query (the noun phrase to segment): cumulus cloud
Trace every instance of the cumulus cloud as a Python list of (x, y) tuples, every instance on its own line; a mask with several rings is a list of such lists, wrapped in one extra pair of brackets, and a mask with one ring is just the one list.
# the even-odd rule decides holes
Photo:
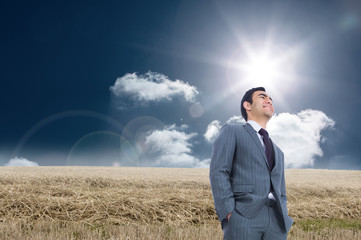
[[(281, 148), (285, 155), (285, 167), (289, 168), (312, 167), (317, 156), (322, 156), (323, 154), (320, 144), (324, 139), (322, 138), (321, 131), (334, 126), (335, 122), (324, 113), (322, 111), (307, 109), (295, 114), (283, 113), (273, 116), (267, 125), (267, 129), (270, 133), (272, 140)], [(215, 120), (208, 125), (207, 130), (204, 136), (208, 142), (213, 143), (218, 136), (221, 128), (221, 121)], [(245, 123), (242, 117), (232, 116), (226, 123)]]
[(161, 130), (154, 130), (148, 133), (146, 137), (143, 145), (144, 157), (148, 158), (149, 162), (152, 162), (152, 165), (158, 166), (185, 167), (209, 167), (209, 160), (201, 161), (197, 158), (191, 155), (192, 153), (192, 145), (190, 141), (193, 137), (197, 136), (197, 133), (188, 133), (181, 131), (187, 128), (183, 124), (179, 129), (174, 125), (167, 126)]
[(228, 124), (235, 124), (239, 123), (237, 124), (242, 123), (240, 124), (245, 123), (246, 123), (246, 122), (243, 117), (239, 116), (234, 116), (229, 119), (227, 121)]
[(207, 127), (207, 129), (204, 135), (203, 135), (206, 140), (211, 143), (213, 143), (218, 136), (221, 128), (221, 122), (217, 120), (213, 120)]
[[(213, 143), (215, 141), (219, 134), (220, 130), (222, 126), (220, 121), (218, 120), (213, 120), (207, 127), (207, 129), (203, 136), (209, 143)], [(226, 121), (226, 123), (231, 124), (240, 124), (245, 123), (245, 120), (240, 116), (233, 116)]]
[(15, 157), (15, 158), (9, 160), (9, 162), (4, 166), (39, 166), (39, 164), (35, 162), (28, 160), (29, 159)]
[(146, 74), (140, 75), (138, 77), (137, 73), (129, 73), (117, 79), (114, 85), (110, 87), (110, 91), (116, 96), (121, 97), (129, 97), (132, 99), (141, 103), (153, 101), (157, 102), (165, 100), (168, 101), (172, 100), (172, 98), (179, 96), (184, 97), (185, 101), (193, 102), (198, 92), (196, 87), (177, 79), (174, 81), (171, 80), (166, 76), (162, 74), (154, 72), (147, 72)]
[(322, 156), (323, 154), (320, 144), (323, 141), (321, 131), (327, 128), (331, 128), (334, 126), (335, 122), (324, 113), (322, 111), (307, 109), (296, 114), (284, 113), (273, 116), (267, 126), (269, 132), (271, 137), (282, 150), (285, 155), (285, 167), (290, 168), (310, 167), (313, 166), (316, 156)]

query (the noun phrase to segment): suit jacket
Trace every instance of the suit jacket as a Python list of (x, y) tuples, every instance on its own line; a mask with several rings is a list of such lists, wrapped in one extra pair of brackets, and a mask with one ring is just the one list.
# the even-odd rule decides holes
[(214, 143), (210, 168), (210, 180), (213, 196), (216, 211), (220, 221), (226, 218), (228, 214), (236, 209), (239, 213), (248, 218), (256, 216), (264, 205), (268, 197), (272, 184), (277, 204), (277, 209), (281, 216), (280, 221), (287, 233), (294, 221), (288, 215), (284, 171), (284, 153), (271, 141), (274, 149), (275, 157), (275, 165), (271, 172), (268, 167), (268, 163), (264, 148), (261, 143), (256, 132), (250, 124), (240, 125), (233, 125), (227, 124), (222, 127), (220, 134)]

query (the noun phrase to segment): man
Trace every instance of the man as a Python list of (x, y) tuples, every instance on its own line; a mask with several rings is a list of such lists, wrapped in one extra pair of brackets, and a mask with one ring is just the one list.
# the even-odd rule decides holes
[(241, 110), (243, 118), (248, 122), (243, 125), (235, 125), (227, 124), (222, 127), (220, 134), (213, 146), (212, 157), (210, 168), (210, 180), (215, 206), (224, 234), (224, 239), (243, 239), (247, 240), (258, 239), (267, 239), (272, 240), (287, 239), (287, 234), (294, 220), (288, 216), (284, 171), (284, 156), (282, 151), (269, 139), (268, 134), (265, 130), (267, 123), (272, 117), (274, 110), (272, 100), (263, 87), (259, 87), (248, 90), (241, 101)]

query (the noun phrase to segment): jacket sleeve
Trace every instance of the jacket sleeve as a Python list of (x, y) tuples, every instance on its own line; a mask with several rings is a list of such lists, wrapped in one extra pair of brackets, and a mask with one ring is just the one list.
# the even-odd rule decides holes
[(215, 206), (216, 212), (221, 222), (228, 214), (234, 210), (235, 202), (232, 189), (231, 188), (230, 176), (232, 169), (233, 162), (236, 145), (235, 128), (231, 125), (224, 125), (221, 130), (219, 135), (215, 142), (213, 147), (210, 168), (210, 182)]
[(280, 201), (283, 203), (281, 203), (283, 215), (284, 216), (285, 226), (287, 232), (289, 231), (293, 223), (293, 219), (288, 215), (287, 198), (286, 192), (285, 177), (284, 169), (282, 169), (281, 189), (281, 197)]
[[(281, 200), (284, 205), (287, 206), (287, 201), (286, 188), (285, 181), (284, 164), (284, 156), (282, 152), (282, 170), (281, 187)], [(285, 208), (287, 212), (284, 213), (287, 215), (288, 215), (288, 213), (287, 208)]]

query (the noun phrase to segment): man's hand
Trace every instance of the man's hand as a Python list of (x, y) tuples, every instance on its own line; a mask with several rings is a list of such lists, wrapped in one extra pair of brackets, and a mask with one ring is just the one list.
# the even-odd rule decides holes
[(229, 222), (230, 217), (232, 214), (232, 212), (227, 215), (228, 220)]

